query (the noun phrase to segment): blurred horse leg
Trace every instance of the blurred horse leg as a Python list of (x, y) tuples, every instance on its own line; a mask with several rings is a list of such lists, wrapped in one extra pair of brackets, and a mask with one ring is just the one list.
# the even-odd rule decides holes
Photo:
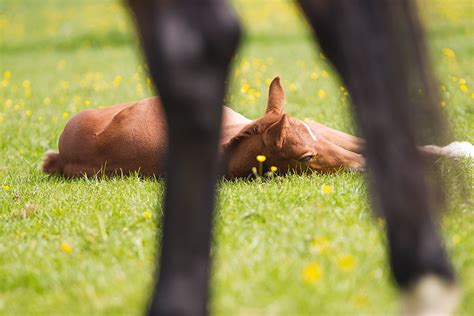
[(235, 15), (225, 1), (217, 0), (196, 1), (192, 0), (173, 1), (159, 0), (128, 0), (135, 16), (151, 75), (162, 99), (167, 117), (169, 139), (164, 206), (164, 223), (161, 254), (159, 264), (159, 275), (148, 312), (152, 315), (207, 315), (207, 307), (210, 258), (210, 246), (215, 189), (218, 173), (218, 154), (217, 150), (223, 101), (228, 70), (231, 59), (238, 45), (240, 34), (240, 27)]
[[(339, 72), (351, 95), (358, 123), (366, 142), (365, 150), (374, 205), (385, 216), (391, 267), (396, 282), (401, 287), (407, 313), (414, 315), (432, 312), (437, 315), (451, 312), (456, 305), (457, 293), (453, 270), (439, 236), (435, 222), (436, 212), (439, 208), (433, 183), (429, 178), (428, 169), (416, 145), (421, 139), (419, 130), (426, 126), (435, 135), (440, 117), (432, 82), (427, 66), (422, 32), (410, 0), (350, 0), (299, 0), (299, 3), (313, 28), (324, 52)], [(429, 294), (426, 287), (431, 287)]]

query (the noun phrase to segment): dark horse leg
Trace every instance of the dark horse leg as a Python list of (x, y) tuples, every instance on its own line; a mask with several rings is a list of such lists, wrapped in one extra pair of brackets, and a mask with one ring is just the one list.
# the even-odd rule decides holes
[(205, 0), (201, 1), (187, 0), (128, 0), (135, 16), (150, 71), (164, 105), (168, 123), (169, 145), (164, 204), (164, 224), (161, 254), (157, 268), (161, 271), (147, 312), (152, 315), (207, 315), (211, 229), (216, 181), (218, 177), (218, 154), (217, 150), (223, 101), (229, 64), (239, 42), (240, 26), (231, 8), (223, 0)]
[[(440, 129), (436, 97), (428, 70), (420, 26), (411, 0), (298, 0), (314, 30), (324, 52), (338, 71), (351, 94), (357, 121), (366, 140), (366, 152), (374, 206), (381, 212), (386, 219), (390, 264), (395, 280), (402, 290), (405, 312), (414, 315), (423, 313), (444, 314), (455, 307), (457, 294), (453, 270), (440, 240), (435, 223), (436, 211), (438, 207), (428, 169), (416, 147), (416, 142), (422, 140), (418, 130), (428, 126), (434, 134), (436, 128)], [(416, 97), (419, 91), (423, 93), (421, 97)], [(420, 127), (421, 123), (432, 124)]]

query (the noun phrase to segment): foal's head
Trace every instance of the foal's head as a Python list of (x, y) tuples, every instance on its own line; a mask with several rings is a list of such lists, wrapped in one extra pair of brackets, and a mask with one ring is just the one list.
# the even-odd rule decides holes
[(278, 173), (284, 173), (289, 171), (304, 172), (311, 169), (316, 170), (320, 169), (316, 160), (316, 137), (307, 124), (300, 120), (291, 117), (283, 112), (284, 92), (278, 76), (270, 84), (268, 102), (265, 114), (242, 129), (226, 146), (229, 161), (228, 168), (228, 175), (232, 177), (245, 177), (251, 175), (253, 167), (257, 167), (259, 163), (256, 159), (256, 155), (265, 155), (267, 159), (264, 164), (263, 173), (272, 166), (278, 167)]

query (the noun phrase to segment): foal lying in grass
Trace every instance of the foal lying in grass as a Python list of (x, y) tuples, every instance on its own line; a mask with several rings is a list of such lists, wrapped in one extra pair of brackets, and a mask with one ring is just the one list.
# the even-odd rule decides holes
[[(359, 138), (333, 129), (312, 121), (307, 122), (294, 118), (283, 112), (284, 93), (278, 77), (271, 82), (266, 112), (261, 118), (251, 121), (228, 107), (224, 107), (220, 142), (221, 152), (226, 152), (228, 158), (227, 177), (246, 177), (252, 174), (252, 169), (257, 163), (255, 159), (257, 155), (266, 155), (265, 168), (276, 167), (281, 174), (291, 171), (300, 173), (309, 171), (326, 172), (342, 169), (362, 170), (364, 166), (363, 149), (363, 140)], [(158, 96), (137, 102), (117, 105), (104, 109), (88, 110), (75, 115), (67, 124), (59, 140), (59, 153), (49, 153), (44, 161), (43, 170), (50, 175), (62, 175), (66, 177), (93, 176), (99, 174), (112, 175), (138, 172), (145, 176), (162, 176), (167, 148), (166, 125), (165, 116)], [(474, 147), (468, 143), (454, 143), (446, 147), (428, 146), (419, 149), (429, 154), (453, 156), (473, 155)]]

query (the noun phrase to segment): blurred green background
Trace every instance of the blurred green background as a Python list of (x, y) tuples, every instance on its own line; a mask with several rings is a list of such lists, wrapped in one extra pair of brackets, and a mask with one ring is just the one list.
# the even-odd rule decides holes
[[(67, 120), (82, 110), (142, 99), (153, 94), (131, 21), (121, 2), (109, 0), (0, 0), (0, 223), (0, 315), (135, 315), (143, 312), (152, 279), (156, 236), (159, 232), (162, 215), (158, 202), (162, 192), (162, 181), (131, 177), (106, 180), (90, 179), (69, 180), (48, 178), (39, 171), (45, 150), (57, 150), (57, 140)], [(266, 181), (224, 181), (220, 184), (215, 236), (211, 309), (217, 315), (397, 315), (396, 296), (386, 264), (382, 221), (374, 221), (370, 215), (363, 175), (342, 172), (338, 174), (284, 177)], [(246, 34), (231, 73), (231, 85), (225, 103), (250, 118), (258, 117), (264, 110), (269, 79), (280, 74), (287, 94), (286, 110), (298, 118), (309, 118), (348, 132), (354, 132), (347, 98), (336, 75), (312, 41), (310, 32), (293, 2), (281, 0), (235, 0), (234, 4), (245, 26)], [(472, 1), (420, 0), (419, 5), (427, 33), (429, 50), (439, 81), (442, 107), (451, 121), (456, 139), (474, 142), (474, 6)], [(471, 315), (474, 311), (474, 200), (469, 198), (453, 202), (441, 225), (448, 249), (459, 272), (464, 299), (458, 315)], [(468, 163), (465, 170), (470, 192), (473, 188), (473, 165)]]

